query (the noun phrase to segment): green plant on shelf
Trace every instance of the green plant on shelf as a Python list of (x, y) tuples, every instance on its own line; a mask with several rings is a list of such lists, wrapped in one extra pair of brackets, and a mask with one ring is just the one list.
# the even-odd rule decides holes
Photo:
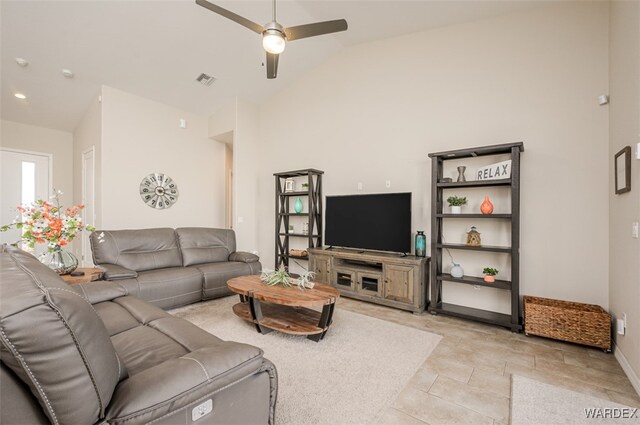
[(483, 270), (483, 274), (486, 275), (491, 276), (495, 276), (497, 275), (499, 271), (496, 268), (486, 267)]
[(449, 206), (461, 206), (466, 205), (467, 201), (466, 197), (450, 196), (447, 200)]

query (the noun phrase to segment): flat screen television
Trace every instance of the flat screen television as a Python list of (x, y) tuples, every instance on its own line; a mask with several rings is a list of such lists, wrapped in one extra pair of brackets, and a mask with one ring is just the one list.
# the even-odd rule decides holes
[(411, 193), (391, 193), (387, 194), (377, 194), (334, 196), (326, 196), (325, 243), (331, 246), (406, 253), (411, 252)]

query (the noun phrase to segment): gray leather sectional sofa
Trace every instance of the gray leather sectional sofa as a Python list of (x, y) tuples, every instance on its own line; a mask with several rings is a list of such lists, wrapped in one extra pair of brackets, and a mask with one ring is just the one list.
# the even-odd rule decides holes
[[(0, 248), (0, 360), (0, 423), (7, 425), (63, 424), (68, 425), (105, 424), (127, 425), (148, 424), (164, 425), (191, 424), (273, 424), (277, 387), (276, 370), (259, 349), (249, 345), (224, 341), (135, 297), (127, 295), (123, 286), (116, 283), (102, 282), (69, 286), (56, 274), (28, 253), (5, 245)], [(169, 244), (166, 263), (171, 264), (169, 258), (176, 256)]]
[(246, 252), (237, 252), (234, 230), (209, 228), (158, 228), (154, 229), (104, 231), (100, 230), (92, 234), (90, 238), (94, 263), (105, 270), (104, 280), (115, 281), (126, 289), (128, 293), (164, 309), (175, 307), (231, 294), (226, 285), (227, 280), (239, 276), (259, 273), (262, 267), (257, 256)]

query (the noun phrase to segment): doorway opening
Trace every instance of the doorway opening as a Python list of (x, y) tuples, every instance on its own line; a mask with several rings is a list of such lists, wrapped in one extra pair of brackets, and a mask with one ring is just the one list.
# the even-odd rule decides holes
[[(50, 154), (4, 148), (0, 148), (0, 186), (2, 195), (0, 199), (0, 223), (5, 224), (12, 223), (18, 214), (16, 207), (20, 205), (30, 205), (38, 199), (48, 200), (52, 190), (51, 186), (52, 178), (52, 155)], [(12, 229), (8, 231), (0, 233), (0, 243), (14, 244), (22, 239), (22, 229)], [(37, 245), (35, 255), (43, 252), (46, 247)], [(26, 249), (27, 247), (20, 244), (21, 248)]]

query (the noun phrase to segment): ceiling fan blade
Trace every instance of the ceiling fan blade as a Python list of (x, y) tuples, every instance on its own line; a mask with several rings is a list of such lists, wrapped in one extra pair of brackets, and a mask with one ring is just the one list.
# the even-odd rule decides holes
[(263, 26), (256, 23), (219, 6), (213, 4), (205, 0), (196, 0), (197, 4), (213, 12), (223, 16), (253, 31), (261, 35), (265, 30)]
[(341, 19), (339, 20), (326, 21), (290, 27), (284, 29), (287, 41), (291, 41), (304, 38), (344, 31), (348, 29), (348, 25), (345, 19)]
[(270, 79), (275, 79), (277, 75), (277, 70), (278, 66), (279, 56), (278, 54), (273, 54), (266, 52), (267, 58), (266, 66), (267, 70), (267, 78)]

